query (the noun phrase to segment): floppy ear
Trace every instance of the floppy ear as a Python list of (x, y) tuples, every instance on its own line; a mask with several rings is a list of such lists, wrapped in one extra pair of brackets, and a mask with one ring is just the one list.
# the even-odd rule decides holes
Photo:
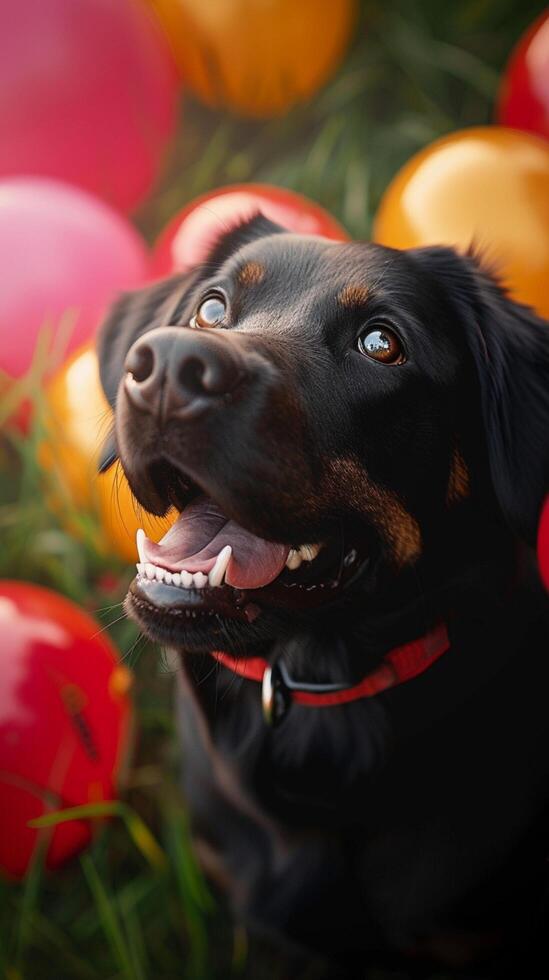
[(531, 544), (535, 543), (536, 533), (543, 501), (549, 490), (549, 323), (536, 315), (532, 309), (510, 299), (491, 272), (483, 267), (481, 259), (474, 254), (459, 256), (450, 248), (416, 250), (416, 257), (434, 264), (439, 285), (446, 287), (450, 301), (458, 306), (461, 321), (465, 327), (467, 344), (472, 354), (480, 384), (481, 402), (492, 483), (502, 512), (515, 532)]

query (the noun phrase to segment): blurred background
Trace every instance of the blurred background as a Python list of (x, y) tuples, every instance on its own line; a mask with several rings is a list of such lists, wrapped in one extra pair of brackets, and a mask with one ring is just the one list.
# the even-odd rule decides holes
[[(177, 782), (181, 759), (172, 716), (173, 655), (150, 647), (124, 615), (121, 604), (135, 563), (135, 529), (142, 524), (157, 540), (169, 524), (139, 513), (117, 465), (98, 477), (97, 464), (112, 421), (98, 382), (94, 335), (108, 305), (121, 292), (201, 262), (219, 232), (259, 210), (293, 230), (344, 240), (372, 238), (398, 248), (444, 241), (465, 249), (472, 241), (482, 247), (512, 293), (549, 317), (549, 11), (532, 0), (472, 0), (443, 4), (430, 0), (22, 0), (0, 0), (0, 667), (0, 974), (11, 980), (53, 978), (285, 978), (285, 964), (267, 949), (250, 966), (247, 935), (234, 925), (202, 879), (192, 854), (185, 804)], [(549, 506), (540, 528), (540, 565), (549, 587)], [(323, 964), (312, 963), (302, 978), (323, 977)], [(363, 977), (387, 977), (365, 965)]]

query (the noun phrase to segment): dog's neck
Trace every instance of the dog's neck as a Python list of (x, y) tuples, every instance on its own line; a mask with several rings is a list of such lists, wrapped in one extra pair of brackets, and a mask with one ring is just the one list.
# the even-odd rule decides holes
[[(377, 592), (362, 594), (359, 585), (345, 597), (339, 605), (320, 612), (283, 633), (259, 650), (237, 651), (239, 657), (260, 656), (271, 665), (281, 660), (294, 681), (309, 684), (355, 684), (378, 665), (389, 652), (400, 646), (423, 637), (439, 624), (444, 624), (452, 634), (456, 622), (462, 635), (493, 632), (491, 624), (504, 620), (510, 597), (518, 587), (522, 573), (517, 572), (516, 545), (512, 538), (487, 534), (485, 541), (479, 541), (474, 554), (470, 541), (463, 549), (462, 560), (452, 565), (452, 573), (443, 578), (438, 563), (424, 561), (401, 575), (399, 579), (386, 581)], [(232, 677), (229, 681), (228, 699), (242, 689), (242, 678)], [(212, 671), (210, 657), (196, 667), (198, 680)], [(224, 687), (226, 679), (216, 672), (216, 686)]]
[(518, 574), (511, 547), (501, 553), (488, 551), (483, 562), (469, 566), (468, 573), (440, 583), (439, 588), (421, 592), (400, 608), (371, 609), (354, 621), (344, 607), (272, 643), (263, 653), (271, 662), (282, 657), (295, 681), (348, 683), (366, 672), (365, 663), (376, 663), (395, 645), (425, 634), (435, 620), (446, 617), (451, 648), (420, 677), (367, 699), (329, 710), (292, 706), (279, 726), (272, 730), (263, 719), (259, 685), (235, 675), (207, 657), (183, 657), (189, 692), (202, 716), (212, 744), (244, 786), (256, 787), (263, 804), (286, 820), (314, 818), (315, 822), (334, 819), (333, 808), (338, 800), (348, 803), (337, 812), (356, 813), (367, 798), (366, 789), (398, 749), (435, 732), (444, 719), (462, 710), (480, 689), (489, 689), (496, 699), (501, 672), (524, 644), (524, 636), (540, 603), (525, 584), (531, 574), (527, 566)]

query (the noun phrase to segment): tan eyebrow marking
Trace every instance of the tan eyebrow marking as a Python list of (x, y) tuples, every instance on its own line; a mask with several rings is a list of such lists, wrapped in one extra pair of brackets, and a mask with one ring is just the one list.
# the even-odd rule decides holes
[(456, 447), (453, 453), (448, 482), (446, 498), (446, 502), (447, 506), (451, 506), (460, 500), (469, 496), (470, 488), (470, 480), (468, 467), (459, 449)]
[(368, 288), (359, 284), (349, 284), (340, 291), (337, 297), (338, 302), (345, 307), (364, 305), (370, 297), (370, 292)]
[(248, 261), (239, 271), (238, 276), (238, 280), (241, 285), (246, 286), (255, 285), (262, 281), (265, 275), (265, 268), (260, 263), (253, 261)]

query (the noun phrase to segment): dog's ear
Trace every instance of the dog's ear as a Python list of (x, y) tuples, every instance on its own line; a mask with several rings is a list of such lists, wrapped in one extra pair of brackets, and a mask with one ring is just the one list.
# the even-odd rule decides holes
[(532, 545), (535, 541), (542, 503), (549, 490), (549, 323), (536, 315), (532, 309), (512, 300), (491, 271), (483, 266), (482, 258), (473, 252), (463, 257), (448, 248), (427, 248), (414, 251), (415, 257), (428, 266), (458, 311), (460, 320), (464, 325), (467, 344), (472, 354), (479, 381), (486, 442), (492, 483), (502, 512), (513, 530)]

